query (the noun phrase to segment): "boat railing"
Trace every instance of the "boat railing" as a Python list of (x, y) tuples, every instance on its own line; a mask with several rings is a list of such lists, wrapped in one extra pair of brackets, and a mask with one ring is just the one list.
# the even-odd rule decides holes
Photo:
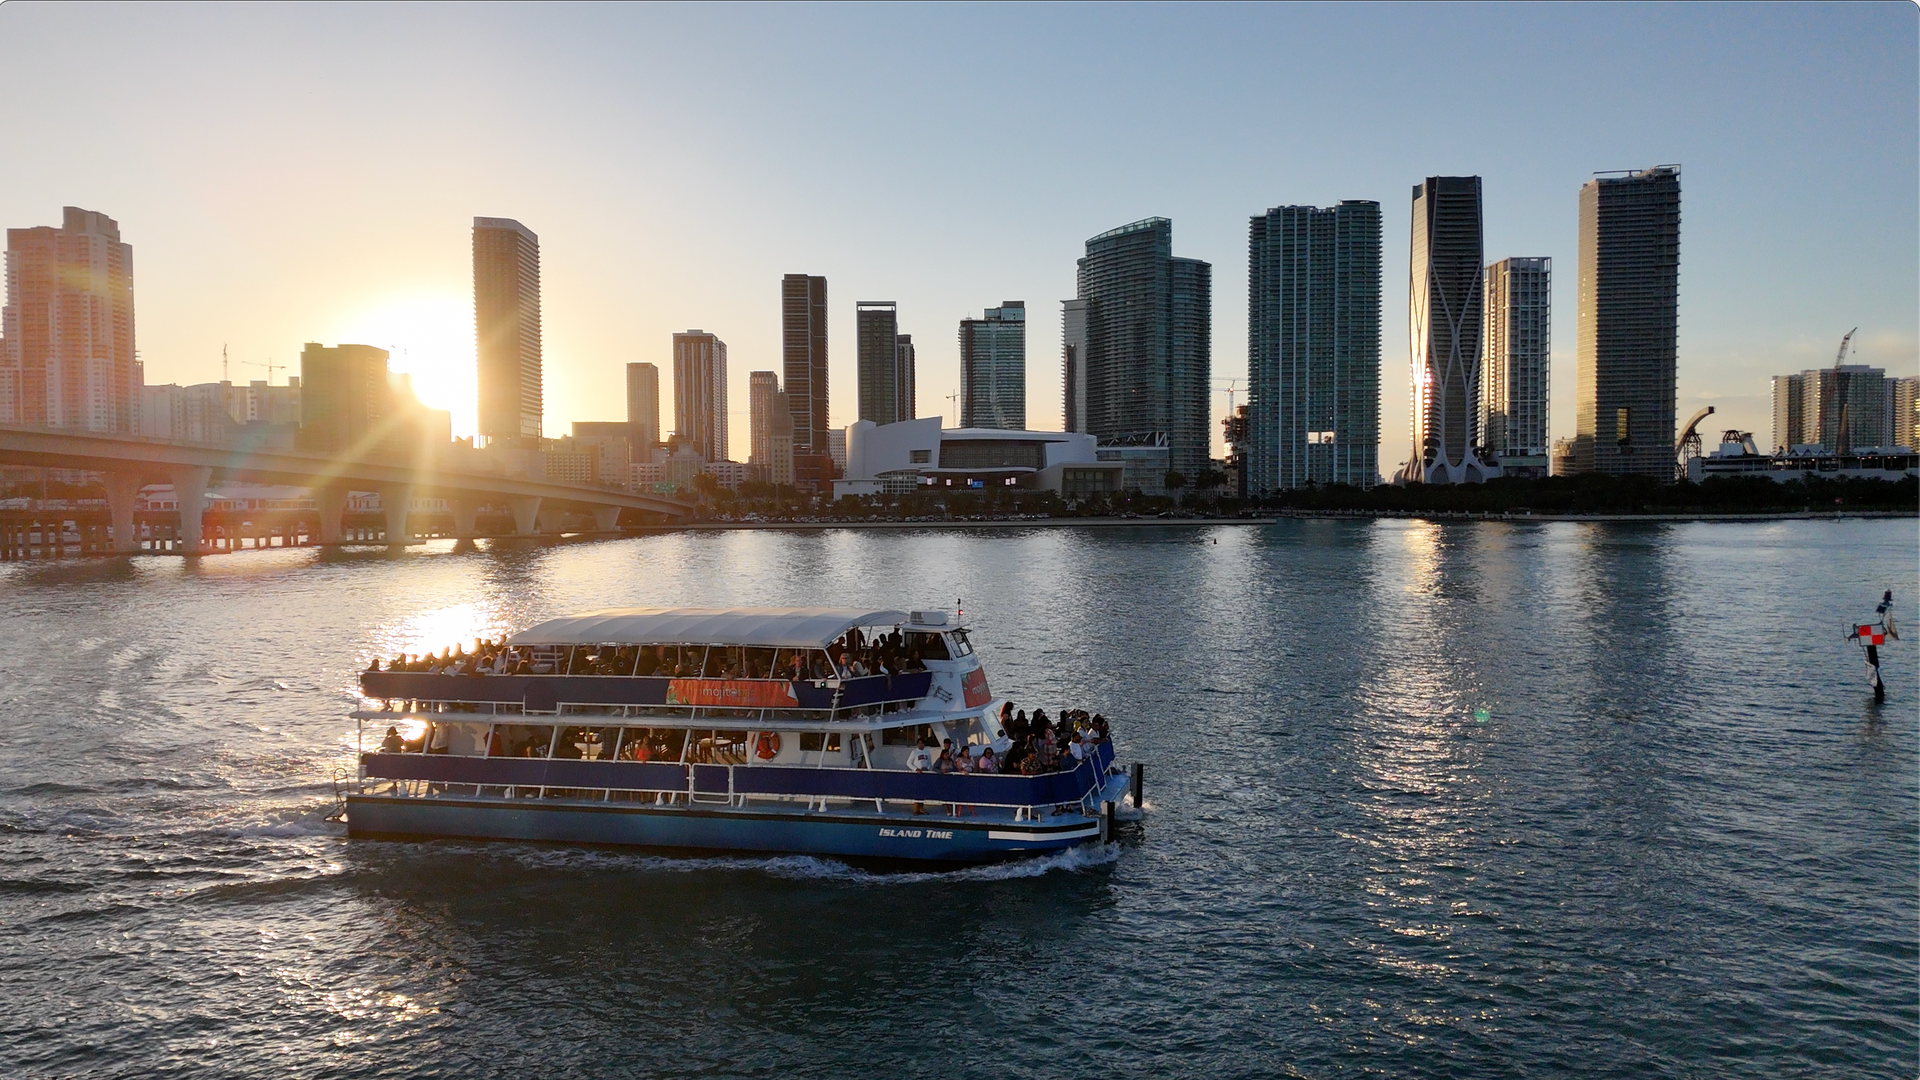
[(922, 701), (932, 689), (932, 671), (820, 680), (685, 678), (577, 675), (470, 675), (380, 671), (360, 672), (361, 693), (372, 700), (412, 702), (425, 712), (472, 712), (556, 715), (564, 712), (629, 714), (634, 709), (680, 713), (695, 710), (729, 710), (747, 715), (809, 714), (814, 715), (880, 710)]
[(926, 803), (1010, 809), (1028, 818), (1037, 807), (1081, 804), (1100, 790), (1113, 757), (1111, 743), (1102, 743), (1073, 769), (1049, 774), (941, 774), (862, 769), (665, 762), (646, 762), (371, 752), (360, 755), (361, 786), (387, 782), (393, 794), (426, 797), (485, 797), (491, 788), (503, 798), (568, 797), (605, 802), (618, 801), (745, 806), (752, 800), (802, 801), (825, 810), (828, 800), (873, 801), (878, 811), (887, 803)]

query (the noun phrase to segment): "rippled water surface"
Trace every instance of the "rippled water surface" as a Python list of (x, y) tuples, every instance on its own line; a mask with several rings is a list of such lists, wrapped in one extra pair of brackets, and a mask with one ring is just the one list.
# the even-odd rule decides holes
[[(13, 1076), (237, 1077), (738, 1075), (850, 1077), (1325, 1076), (1913, 1076), (1920, 1065), (1920, 844), (1917, 640), (1887, 648), (1889, 702), (1874, 707), (1842, 627), (1891, 586), (1913, 626), (1920, 539), (1912, 521), (1620, 525), (1302, 521), (1261, 527), (696, 534), (570, 546), (321, 555), (304, 551), (0, 567), (0, 1073)], [(1089, 706), (1117, 719), (1121, 756), (1147, 761), (1150, 816), (1109, 848), (960, 873), (881, 875), (811, 858), (703, 858), (513, 844), (348, 842), (325, 818), (350, 755), (353, 674), (368, 658), (501, 633), (553, 614), (624, 604), (849, 604), (949, 606), (962, 597), (996, 690), (1033, 707)]]

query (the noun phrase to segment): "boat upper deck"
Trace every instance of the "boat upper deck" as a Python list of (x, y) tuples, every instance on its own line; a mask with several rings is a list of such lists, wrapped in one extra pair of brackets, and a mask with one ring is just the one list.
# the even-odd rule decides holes
[(617, 608), (548, 620), (497, 643), (477, 642), (473, 653), (449, 649), (444, 656), (398, 657), (383, 671), (377, 658), (360, 676), (362, 694), (385, 703), (382, 713), (401, 712), (614, 713), (702, 720), (729, 717), (794, 722), (910, 722), (910, 714), (974, 709), (992, 699), (963, 627), (948, 625), (946, 613), (848, 608)]

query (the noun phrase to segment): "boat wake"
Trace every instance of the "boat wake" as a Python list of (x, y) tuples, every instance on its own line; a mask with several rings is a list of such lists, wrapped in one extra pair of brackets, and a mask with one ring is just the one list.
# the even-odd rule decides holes
[(935, 871), (919, 870), (895, 872), (871, 870), (829, 858), (809, 855), (682, 857), (575, 848), (530, 848), (512, 852), (511, 860), (529, 869), (592, 869), (671, 873), (754, 873), (793, 881), (831, 881), (868, 885), (905, 885), (928, 882), (1009, 880), (1040, 877), (1053, 872), (1079, 872), (1118, 861), (1120, 846), (1088, 844), (1025, 859)]

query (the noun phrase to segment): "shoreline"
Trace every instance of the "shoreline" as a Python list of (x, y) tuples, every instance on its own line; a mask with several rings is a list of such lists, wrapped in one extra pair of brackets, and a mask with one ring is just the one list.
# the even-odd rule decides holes
[(701, 522), (626, 531), (625, 535), (640, 536), (676, 532), (761, 531), (818, 531), (840, 529), (894, 529), (1188, 527), (1235, 526), (1263, 526), (1286, 520), (1316, 519), (1343, 520), (1369, 519), (1428, 520), (1443, 524), (1471, 521), (1539, 522), (1759, 522), (1798, 520), (1920, 518), (1919, 509), (1912, 511), (1870, 510), (1631, 514), (1523, 514), (1463, 512), (1316, 511), (1281, 512), (1257, 517), (1137, 517), (1069, 517), (1026, 519), (903, 521), (875, 520), (775, 522)]

